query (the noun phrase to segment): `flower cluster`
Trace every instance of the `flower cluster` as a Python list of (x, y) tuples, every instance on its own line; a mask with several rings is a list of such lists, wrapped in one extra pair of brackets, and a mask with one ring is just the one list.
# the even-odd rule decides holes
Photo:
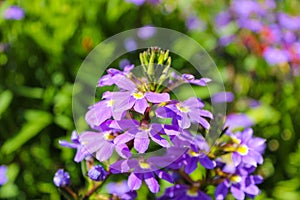
[(276, 2), (273, 0), (256, 1), (252, 0), (236, 0), (231, 2), (229, 9), (220, 13), (216, 18), (216, 23), (215, 21), (216, 28), (221, 35), (220, 44), (227, 45), (233, 42), (240, 41), (253, 51), (255, 53), (263, 57), (269, 65), (278, 65), (289, 64), (293, 66), (294, 70), (299, 70), (300, 58), (300, 35), (299, 31), (300, 27), (300, 16), (294, 16), (281, 12), (276, 12)]
[[(144, 182), (152, 193), (157, 193), (162, 189), (164, 189), (164, 194), (157, 199), (211, 199), (211, 194), (207, 193), (207, 186), (215, 186), (215, 195), (217, 199), (224, 199), (229, 191), (238, 199), (243, 199), (247, 196), (253, 197), (260, 193), (256, 185), (262, 181), (262, 177), (254, 174), (255, 168), (263, 162), (262, 154), (265, 146), (265, 140), (253, 136), (252, 129), (247, 128), (240, 132), (236, 132), (232, 129), (225, 129), (221, 137), (211, 146), (202, 135), (207, 134), (211, 127), (210, 121), (215, 117), (210, 111), (206, 110), (204, 101), (196, 97), (191, 97), (182, 101), (172, 98), (171, 89), (182, 84), (191, 84), (196, 86), (206, 86), (211, 80), (207, 78), (196, 79), (193, 75), (187, 74), (179, 75), (170, 71), (171, 59), (168, 51), (164, 51), (158, 48), (152, 48), (140, 54), (141, 68), (142, 74), (136, 74), (137, 67), (130, 65), (125, 66), (123, 71), (111, 68), (98, 82), (98, 87), (115, 86), (116, 90), (103, 92), (102, 100), (90, 107), (85, 117), (87, 123), (93, 130), (84, 132), (80, 134), (73, 132), (71, 142), (60, 141), (60, 145), (77, 149), (74, 160), (78, 162), (86, 160), (88, 168), (87, 175), (93, 182), (97, 182), (99, 187), (111, 176), (118, 174), (125, 174), (128, 178), (127, 184), (122, 183), (119, 191), (112, 188), (113, 183), (107, 184), (107, 191), (111, 197), (117, 197), (121, 199), (133, 199), (137, 196), (134, 191), (140, 189)], [(63, 171), (59, 171), (55, 176), (54, 181), (57, 186), (64, 186), (69, 184), (69, 176)], [(174, 184), (171, 188), (161, 188), (161, 180)], [(207, 172), (197, 177), (192, 174), (202, 169)]]

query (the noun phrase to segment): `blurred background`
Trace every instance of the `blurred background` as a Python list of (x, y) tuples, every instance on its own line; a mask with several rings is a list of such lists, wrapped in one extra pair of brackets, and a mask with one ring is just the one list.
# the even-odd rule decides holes
[[(267, 139), (267, 147), (264, 164), (257, 169), (266, 179), (260, 187), (263, 191), (256, 199), (283, 199), (296, 200), (300, 199), (300, 47), (300, 2), (296, 0), (277, 1), (271, 0), (254, 1), (250, 0), (220, 0), (216, 1), (202, 0), (93, 0), (34, 0), (26, 1), (0, 0), (0, 165), (7, 166), (8, 182), (0, 187), (0, 199), (59, 199), (60, 195), (52, 181), (55, 171), (62, 167), (71, 173), (72, 188), (79, 189), (84, 179), (80, 170), (81, 166), (73, 161), (75, 150), (59, 147), (58, 139), (69, 139), (74, 127), (72, 115), (72, 87), (78, 70), (84, 59), (93, 48), (102, 41), (118, 33), (129, 29), (150, 26), (169, 28), (187, 34), (204, 47), (213, 59), (222, 74), (226, 88), (232, 97), (228, 102), (228, 114), (244, 113), (253, 125), (256, 135)], [(194, 73), (192, 67), (183, 60), (175, 59), (172, 64), (178, 71)], [(123, 44), (129, 50), (134, 44), (134, 40)], [(131, 62), (138, 63), (138, 57), (128, 56), (136, 59)], [(118, 68), (117, 61), (112, 67)]]

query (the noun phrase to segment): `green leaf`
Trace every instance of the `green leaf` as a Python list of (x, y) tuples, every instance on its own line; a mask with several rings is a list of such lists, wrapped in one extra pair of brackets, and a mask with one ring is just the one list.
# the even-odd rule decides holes
[(13, 95), (11, 91), (7, 90), (3, 92), (0, 95), (0, 120), (2, 115), (4, 113), (9, 106), (13, 98)]
[(43, 129), (51, 123), (52, 119), (52, 115), (46, 112), (34, 110), (30, 110), (25, 113), (25, 118), (28, 121), (16, 135), (4, 143), (1, 149), (2, 152), (6, 154), (10, 154), (18, 149), (24, 144), (39, 133), (40, 133), (42, 129)]

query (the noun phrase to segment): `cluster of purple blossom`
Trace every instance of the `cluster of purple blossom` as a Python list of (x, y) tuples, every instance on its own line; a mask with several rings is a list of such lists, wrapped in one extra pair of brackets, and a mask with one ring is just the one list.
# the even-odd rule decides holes
[(3, 16), (5, 19), (12, 20), (20, 20), (24, 18), (24, 10), (21, 8), (17, 6), (11, 6), (7, 8), (4, 12)]
[(235, 0), (231, 2), (229, 9), (218, 14), (215, 23), (216, 28), (221, 35), (220, 42), (221, 45), (226, 45), (240, 40), (255, 53), (264, 58), (269, 65), (282, 65), (288, 63), (293, 66), (294, 70), (299, 70), (300, 62), (300, 16), (294, 16), (281, 12), (276, 12), (276, 2), (272, 0), (257, 1), (253, 0)]
[[(74, 159), (77, 163), (86, 160), (88, 168), (87, 177), (96, 182), (100, 182), (99, 187), (111, 176), (117, 174), (128, 174), (128, 181), (119, 184), (121, 189), (117, 191), (113, 189), (118, 183), (107, 183), (107, 191), (113, 196), (123, 199), (133, 199), (138, 195), (135, 191), (139, 189), (144, 181), (152, 193), (158, 193), (161, 189), (160, 181), (164, 180), (173, 184), (173, 186), (165, 189), (164, 194), (157, 199), (212, 199), (207, 192), (207, 186), (215, 186), (215, 197), (219, 200), (224, 199), (230, 191), (235, 198), (243, 199), (247, 196), (251, 198), (259, 194), (259, 190), (256, 185), (262, 182), (262, 177), (254, 174), (256, 167), (263, 162), (262, 154), (265, 147), (265, 140), (254, 136), (251, 128), (247, 128), (240, 132), (235, 132), (231, 129), (224, 129), (224, 133), (213, 146), (209, 145), (201, 133), (207, 133), (210, 128), (210, 121), (213, 117), (212, 113), (204, 109), (205, 103), (195, 96), (182, 101), (171, 99), (170, 89), (181, 84), (192, 84), (198, 86), (206, 86), (211, 79), (206, 78), (196, 79), (193, 75), (187, 74), (180, 75), (170, 72), (171, 58), (168, 51), (163, 51), (158, 48), (152, 48), (140, 54), (143, 74), (140, 78), (133, 73), (134, 65), (127, 65), (123, 71), (111, 68), (107, 70), (108, 74), (99, 79), (98, 87), (110, 86), (115, 85), (118, 91), (107, 91), (103, 93), (102, 100), (91, 106), (86, 114), (85, 119), (93, 131), (86, 131), (80, 134), (73, 132), (71, 138), (72, 142), (60, 141), (62, 146), (78, 149)], [(55, 175), (54, 182), (56, 186), (66, 188), (70, 183), (70, 175), (60, 168)], [(207, 174), (191, 179), (191, 174), (200, 168), (205, 169)], [(192, 126), (196, 126), (196, 130), (192, 131)], [(152, 153), (155, 149), (158, 153)]]

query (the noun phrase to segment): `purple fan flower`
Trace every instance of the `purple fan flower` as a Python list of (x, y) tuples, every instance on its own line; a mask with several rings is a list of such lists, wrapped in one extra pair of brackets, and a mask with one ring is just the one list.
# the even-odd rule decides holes
[(271, 65), (283, 64), (289, 61), (288, 53), (284, 50), (283, 50), (276, 48), (269, 47), (264, 51), (263, 55), (267, 62)]
[(16, 20), (20, 20), (24, 17), (24, 13), (23, 9), (17, 6), (11, 6), (5, 10), (4, 13), (4, 17), (5, 19)]
[(0, 168), (0, 185), (4, 185), (8, 180), (7, 177), (6, 173), (7, 175), (7, 167), (5, 165), (1, 165)]
[(229, 132), (239, 128), (247, 128), (253, 125), (254, 124), (251, 120), (246, 114), (238, 113), (231, 113), (233, 114), (229, 114), (226, 118), (225, 127), (228, 127), (228, 130)]
[(159, 197), (158, 200), (171, 200), (169, 199), (176, 200), (211, 200), (211, 197), (210, 197), (202, 191), (200, 189), (187, 186), (188, 185), (181, 185), (177, 184), (173, 186), (166, 189), (163, 195), (164, 196)]
[(211, 119), (213, 118), (212, 114), (208, 111), (202, 109), (204, 106), (204, 104), (199, 98), (193, 97), (190, 98), (182, 102), (174, 101), (164, 107), (160, 107), (156, 110), (156, 114), (158, 117), (165, 118), (171, 118), (169, 117), (173, 115), (177, 115), (177, 117), (176, 117), (179, 127), (186, 129), (190, 127), (192, 122), (193, 123), (198, 123), (204, 127), (205, 129), (209, 129), (210, 125), (204, 117), (210, 118)]
[[(152, 161), (150, 157), (147, 161), (142, 159), (140, 160), (134, 159), (122, 161), (118, 161), (110, 166), (111, 168), (112, 173), (121, 173), (128, 172), (133, 170), (133, 172), (129, 175), (128, 180), (128, 185), (131, 191), (132, 190), (137, 190), (141, 187), (142, 183), (143, 179), (152, 193), (156, 193), (160, 191), (160, 186), (158, 182), (155, 177), (157, 176), (158, 177), (167, 181), (171, 183), (173, 182), (173, 178), (167, 173), (161, 170), (157, 170), (156, 162), (160, 161), (154, 158)], [(121, 169), (121, 171), (119, 170), (115, 170), (117, 169)]]
[(108, 160), (111, 156), (113, 152), (114, 148), (118, 154), (123, 158), (127, 158), (131, 156), (130, 150), (128, 148), (126, 144), (115, 144), (113, 141), (115, 137), (115, 136), (112, 131), (96, 132), (88, 131), (83, 133), (82, 133), (79, 140), (82, 145), (90, 154), (95, 153), (96, 153), (96, 159), (102, 162)]
[(119, 120), (120, 120), (124, 111), (131, 109), (133, 107), (135, 111), (143, 115), (145, 111), (148, 106), (148, 102), (155, 103), (159, 103), (171, 101), (168, 93), (143, 92), (138, 90), (138, 89), (134, 82), (133, 82), (129, 79), (125, 77), (120, 75), (117, 75), (113, 77), (113, 78), (117, 86), (126, 91), (114, 92), (106, 92), (106, 94), (102, 96), (104, 97), (102, 98), (107, 98), (112, 100), (113, 102), (113, 106), (112, 112), (114, 119)]
[(87, 157), (91, 155), (90, 154), (81, 144), (79, 140), (79, 136), (76, 131), (73, 131), (71, 137), (71, 139), (72, 143), (69, 142), (64, 140), (59, 140), (59, 143), (60, 145), (65, 147), (77, 149), (77, 152), (74, 158), (75, 163), (76, 162), (80, 162)]
[(256, 184), (260, 184), (262, 181), (262, 177), (260, 176), (246, 175), (242, 175), (236, 174), (238, 175), (233, 175), (229, 178), (225, 180), (220, 184), (217, 187), (215, 192), (216, 200), (224, 200), (228, 193), (229, 188), (232, 194), (236, 199), (240, 200), (244, 200), (246, 196), (253, 198), (259, 194), (259, 189), (256, 185)]
[(145, 40), (151, 38), (156, 32), (156, 28), (152, 26), (146, 25), (148, 26), (146, 26), (139, 28), (137, 33), (138, 37)]
[(212, 169), (216, 167), (216, 162), (212, 160), (206, 155), (209, 151), (209, 147), (207, 143), (203, 137), (199, 135), (195, 136), (193, 136), (189, 133), (188, 132), (184, 132), (180, 135), (179, 135), (172, 140), (173, 143), (176, 148), (183, 147), (185, 147), (187, 150), (179, 159), (172, 163), (169, 167), (173, 169), (179, 169), (183, 167), (184, 167), (185, 172), (188, 174), (192, 173), (197, 167), (197, 164), (200, 162), (201, 165), (207, 169)]
[(159, 135), (165, 133), (161, 124), (139, 125), (138, 121), (132, 120), (122, 120), (120, 121), (114, 121), (110, 126), (110, 127), (124, 131), (126, 131), (124, 133), (118, 136), (114, 139), (114, 142), (119, 145), (124, 144), (132, 140), (134, 140), (134, 148), (140, 153), (145, 153), (150, 143), (150, 139), (156, 143), (163, 147), (170, 147), (170, 145), (168, 141)]
[(109, 173), (106, 171), (105, 170), (101, 165), (95, 165), (97, 166), (93, 166), (88, 172), (88, 177), (93, 180), (96, 181), (101, 181), (105, 180)]
[(54, 178), (53, 179), (54, 184), (58, 187), (64, 187), (70, 185), (70, 177), (69, 173), (64, 171), (64, 169), (59, 169), (55, 174)]
[(101, 77), (98, 83), (98, 87), (109, 86), (115, 84), (115, 80), (117, 80), (114, 76), (118, 75), (119, 76), (128, 76), (133, 68), (134, 68), (134, 65), (127, 65), (124, 67), (124, 71), (121, 71), (117, 69), (111, 68), (107, 69), (107, 72), (108, 74)]
[(111, 182), (106, 185), (106, 188), (109, 194), (111, 194), (115, 195), (121, 200), (131, 200), (135, 199), (137, 195), (136, 191), (131, 191), (129, 187), (128, 186), (127, 181), (124, 181), (120, 182)]
[(213, 103), (217, 103), (232, 102), (234, 100), (234, 96), (233, 93), (229, 92), (219, 92), (215, 94), (214, 94), (211, 99), (211, 100)]
[(263, 158), (261, 154), (262, 154), (265, 148), (265, 139), (260, 138), (256, 137), (253, 137), (253, 131), (250, 127), (244, 130), (245, 131), (234, 133), (236, 134), (229, 134), (232, 139), (233, 143), (232, 146), (225, 147), (225, 151), (229, 150), (227, 151), (233, 152), (232, 155), (232, 161), (235, 167), (236, 167), (241, 164), (244, 164), (248, 166), (252, 166), (256, 167), (258, 163), (259, 164), (263, 164)]

